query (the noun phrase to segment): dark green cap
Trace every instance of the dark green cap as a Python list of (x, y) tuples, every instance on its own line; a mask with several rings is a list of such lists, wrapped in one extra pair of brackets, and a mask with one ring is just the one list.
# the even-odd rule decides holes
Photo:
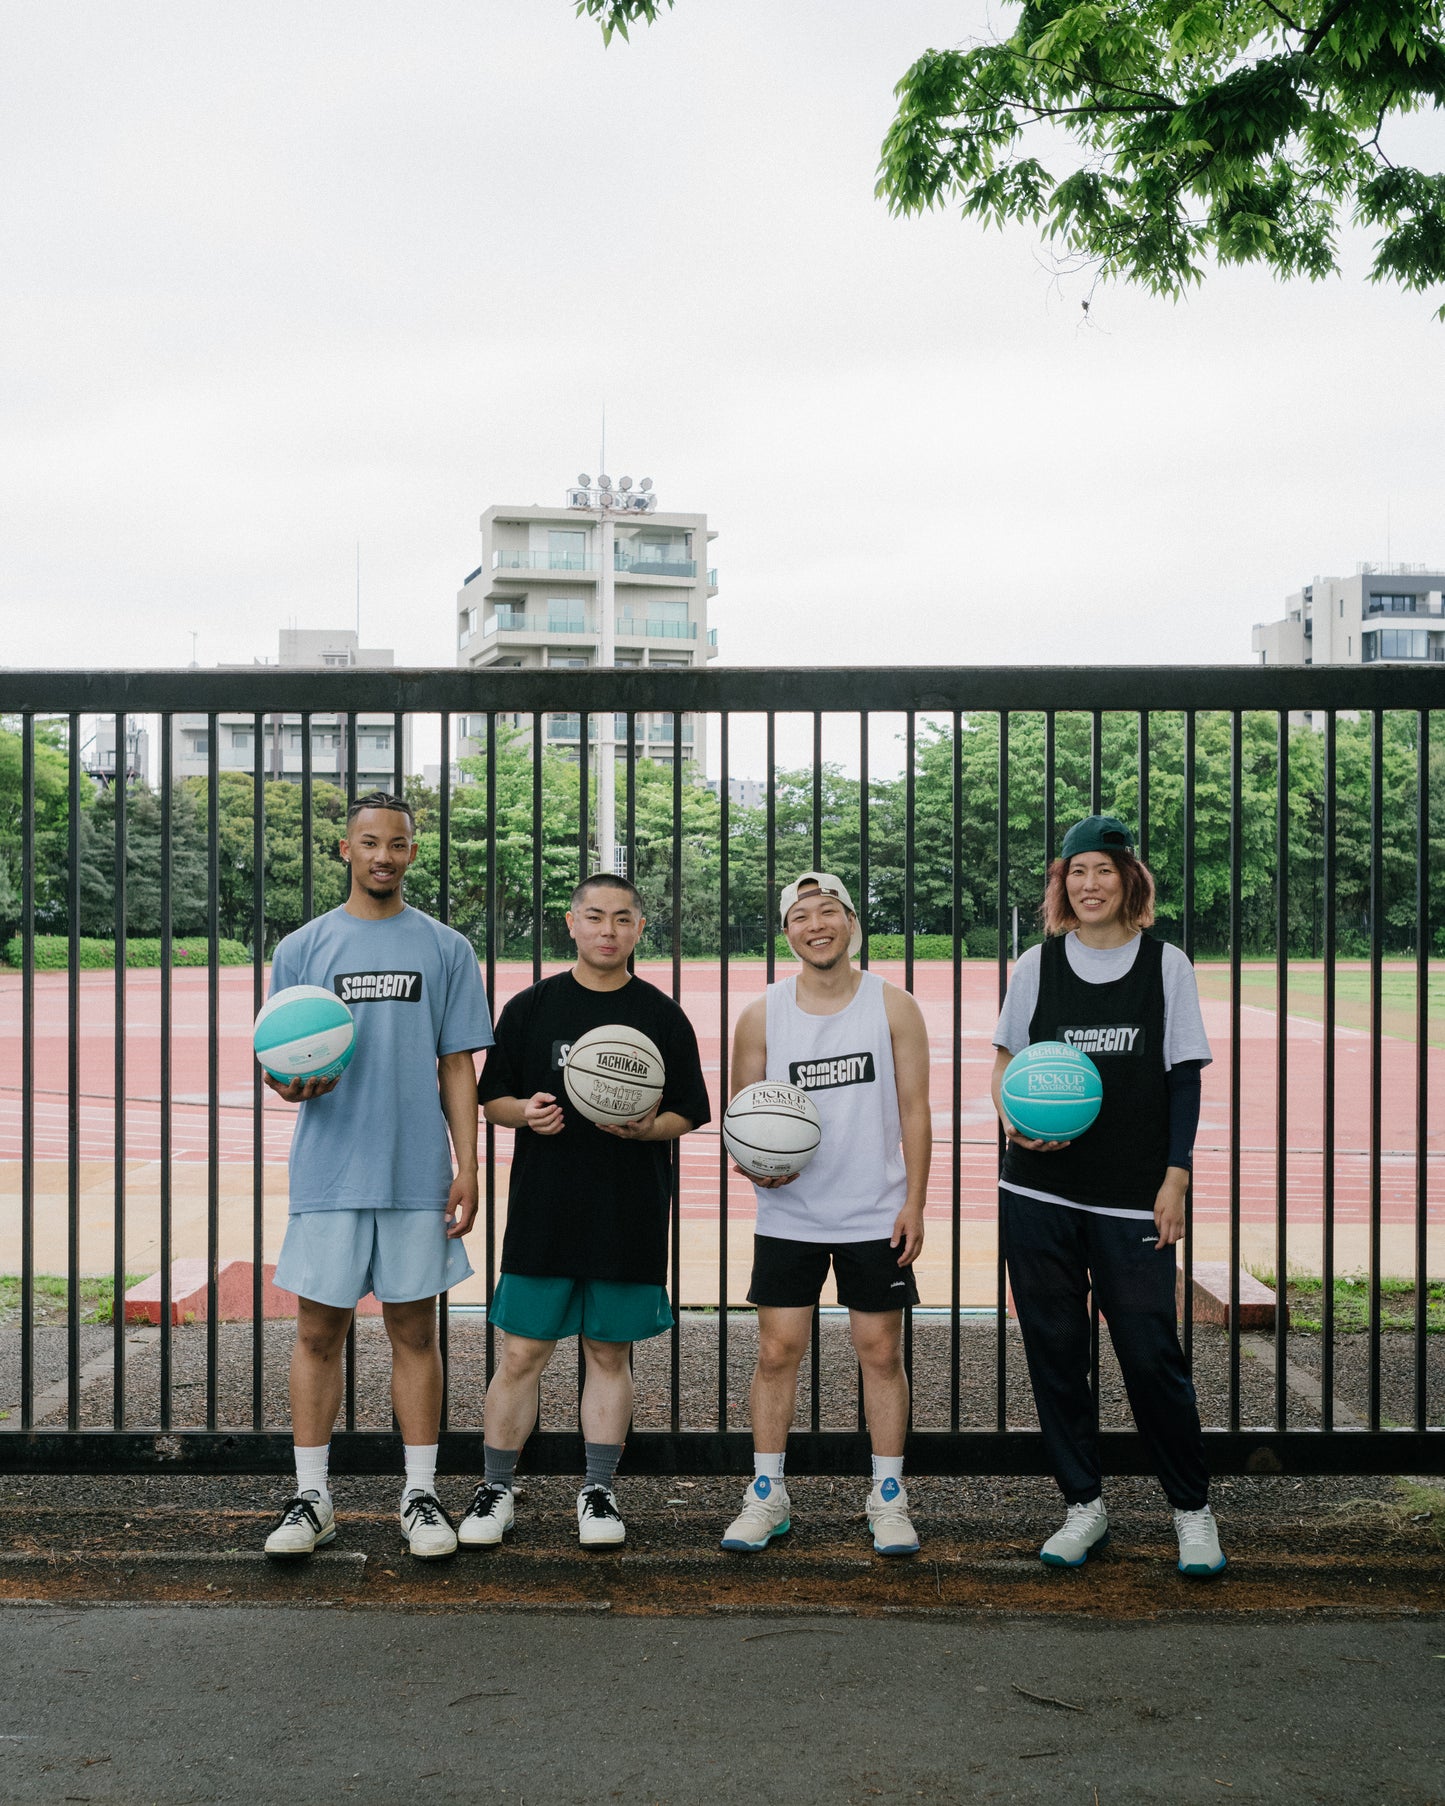
[(1078, 855), (1091, 852), (1110, 853), (1122, 850), (1130, 853), (1134, 852), (1135, 842), (1132, 830), (1120, 819), (1107, 815), (1094, 815), (1074, 824), (1066, 833), (1062, 844), (1061, 857), (1066, 860)]

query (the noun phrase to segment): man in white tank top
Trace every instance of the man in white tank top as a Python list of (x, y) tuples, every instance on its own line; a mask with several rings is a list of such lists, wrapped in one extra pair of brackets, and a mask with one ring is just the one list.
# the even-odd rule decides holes
[(862, 1374), (865, 1411), (873, 1453), (873, 1482), (866, 1509), (877, 1552), (905, 1556), (919, 1549), (901, 1476), (910, 1396), (902, 1359), (903, 1310), (918, 1299), (912, 1268), (923, 1243), (925, 1194), (931, 1154), (928, 1041), (921, 1012), (910, 994), (852, 965), (862, 939), (850, 894), (832, 873), (806, 873), (783, 890), (780, 921), (801, 970), (749, 1005), (739, 1019), (733, 1047), (733, 1091), (770, 1079), (808, 1091), (822, 1121), (822, 1142), (805, 1171), (791, 1179), (757, 1181), (758, 1211), (750, 1301), (758, 1307), (759, 1353), (750, 1395), (756, 1475), (721, 1543), (724, 1550), (757, 1551), (792, 1527), (783, 1473), (786, 1440), (793, 1418), (798, 1375), (824, 1279), (831, 1263)]

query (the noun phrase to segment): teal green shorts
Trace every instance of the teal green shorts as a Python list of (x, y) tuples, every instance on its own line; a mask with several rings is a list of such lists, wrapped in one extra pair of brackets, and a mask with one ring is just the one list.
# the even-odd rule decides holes
[(505, 1332), (540, 1341), (555, 1341), (580, 1334), (597, 1342), (626, 1343), (647, 1339), (671, 1329), (674, 1321), (665, 1287), (658, 1285), (501, 1274), (489, 1312), (490, 1321)]

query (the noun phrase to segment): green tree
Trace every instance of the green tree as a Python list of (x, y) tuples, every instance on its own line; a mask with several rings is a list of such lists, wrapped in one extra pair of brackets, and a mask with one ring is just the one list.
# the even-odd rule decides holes
[[(34, 778), (35, 838), (33, 864), (36, 930), (42, 933), (64, 933), (68, 927), (67, 887), (69, 806), (68, 799), (68, 761), (61, 726), (37, 720), (35, 725)], [(23, 736), (10, 725), (0, 725), (0, 875), (0, 937), (7, 939), (21, 928), (23, 868)], [(89, 782), (81, 783), (82, 812), (93, 798)]]
[[(100, 792), (81, 819), (81, 929), (86, 934), (111, 939), (115, 925), (114, 869), (115, 812), (118, 794), (124, 794), (126, 817), (126, 923), (129, 934), (156, 936), (161, 932), (161, 798), (144, 785), (121, 793), (110, 785)], [(172, 792), (170, 874), (172, 926), (176, 934), (193, 934), (206, 927), (207, 875), (204, 824), (198, 819), (193, 796), (180, 784)]]
[[(1399, 164), (1382, 141), (1392, 119), (1445, 101), (1441, 0), (1025, 0), (1009, 36), (921, 55), (897, 84), (898, 113), (884, 140), (877, 191), (898, 214), (954, 203), (989, 224), (1033, 224), (1070, 261), (1175, 297), (1202, 280), (1205, 264), (1263, 263), (1279, 276), (1321, 278), (1337, 271), (1336, 234), (1347, 214), (1379, 232), (1370, 278), (1421, 291), (1445, 280), (1445, 175)], [(662, 0), (577, 0), (577, 13), (598, 19), (605, 39), (657, 14)]]

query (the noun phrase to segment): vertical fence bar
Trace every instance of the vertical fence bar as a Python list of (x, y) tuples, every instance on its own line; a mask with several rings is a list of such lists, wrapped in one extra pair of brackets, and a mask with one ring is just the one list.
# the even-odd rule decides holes
[[(730, 714), (724, 709), (719, 716), (719, 913), (720, 935), (719, 993), (719, 1111), (725, 1110), (730, 1096), (730, 1011), (729, 1006), (730, 882)], [(718, 1359), (717, 1428), (721, 1432), (727, 1429), (729, 1298), (729, 1161), (718, 1130), (719, 1185), (718, 1190)]]
[[(675, 709), (672, 714), (673, 754), (671, 877), (671, 992), (674, 1002), (682, 1005), (682, 861), (683, 771), (682, 713)], [(670, 1143), (671, 1195), (671, 1282), (674, 1320), (671, 1332), (670, 1423), (674, 1434), (681, 1428), (681, 1348), (682, 1326), (681, 1303), (681, 1140)]]
[[(252, 1061), (252, 1387), (252, 1428), (257, 1431), (264, 1429), (265, 1335), (264, 1300), (264, 1091), (259, 1062)], [(265, 874), (265, 796), (262, 748), (266, 717), (258, 712), (254, 718), (252, 878), (252, 1009), (254, 1018), (264, 1002), (264, 964), (266, 952)], [(276, 730), (279, 734), (283, 717), (275, 717)]]
[(812, 839), (812, 862), (815, 869), (821, 868), (824, 861), (822, 838), (823, 793), (822, 716), (820, 711), (814, 710), (812, 720), (812, 800), (811, 817)]
[(903, 912), (905, 987), (911, 994), (914, 988), (914, 961), (916, 833), (915, 826), (916, 796), (916, 713), (911, 710), (906, 713), (905, 744), (905, 825), (904, 848), (904, 908)]
[(1430, 888), (1430, 711), (1423, 709), (1417, 713), (1416, 830), (1416, 930), (1415, 1217), (1414, 1279), (1415, 1283), (1414, 1372), (1414, 1428), (1422, 1433), (1428, 1426), (1428, 1366), (1427, 1362), (1428, 1268), (1429, 993), (1429, 952), (1431, 940)]
[(1141, 709), (1138, 714), (1137, 761), (1138, 823), (1138, 856), (1144, 864), (1148, 865), (1150, 849), (1150, 717), (1147, 709)]
[(1043, 858), (1046, 874), (1052, 862), (1056, 841), (1056, 713), (1051, 709), (1045, 713)]
[(543, 737), (545, 716), (535, 710), (532, 715), (532, 744), (531, 751), (532, 797), (531, 841), (532, 857), (532, 982), (537, 984), (542, 978), (544, 897), (543, 869)]
[(770, 709), (766, 717), (766, 763), (767, 767), (764, 907), (765, 923), (765, 971), (767, 984), (773, 983), (775, 978), (777, 928), (776, 881), (776, 716)]
[[(1001, 710), (998, 719), (996, 858), (997, 862), (996, 945), (998, 1005), (1002, 1008), (1008, 982), (1007, 919), (1009, 879), (1008, 811), (1010, 782), (1009, 771), (1009, 715)], [(1005, 1253), (1000, 1221), (998, 1217), (995, 1283), (996, 1305), (995, 1330), (995, 1427), (1001, 1432), (1007, 1429), (1007, 1293)], [(1006, 1143), (1001, 1122), (997, 1131), (997, 1147), (1000, 1172)]]
[(302, 920), (310, 921), (313, 912), (314, 896), (313, 802), (313, 745), (312, 714), (307, 710), (301, 714), (302, 740), (302, 761), (301, 768), (302, 790), (301, 809), (302, 831)]
[(1241, 1175), (1241, 969), (1243, 828), (1242, 817), (1242, 776), (1243, 754), (1241, 711), (1233, 709), (1230, 716), (1230, 877), (1229, 902), (1231, 1076), (1230, 1083), (1229, 1234), (1228, 1238), (1229, 1282), (1228, 1426), (1233, 1432), (1240, 1428), (1240, 1369), (1238, 1268), (1240, 1243)]
[(578, 779), (579, 797), (578, 820), (578, 883), (590, 876), (590, 752), (589, 739), (592, 714), (584, 710), (579, 716), (579, 772)]
[(1278, 710), (1276, 725), (1276, 980), (1275, 987), (1276, 1021), (1275, 1279), (1275, 1351), (1274, 1400), (1276, 1428), (1284, 1430), (1288, 1423), (1288, 1170), (1288, 1078), (1289, 1054), (1288, 1011), (1290, 814), (1289, 791), (1290, 726), (1288, 710)]
[(166, 1432), (172, 1427), (173, 1383), (172, 1271), (173, 1247), (172, 1086), (173, 1070), (173, 892), (171, 875), (173, 851), (173, 716), (160, 717), (160, 962), (159, 1135), (160, 1175), (160, 1332), (159, 1427)]
[[(486, 715), (486, 819), (487, 823), (486, 936), (485, 942), (486, 990), (491, 1007), (496, 1011), (496, 984), (497, 960), (502, 949), (497, 917), (498, 900), (497, 765), (497, 714), (494, 709)], [(486, 1328), (485, 1333), (485, 1379), (489, 1386), (495, 1367), (495, 1328), (491, 1318), (496, 1266), (496, 1128), (489, 1120), (485, 1127), (485, 1221), (484, 1225)]]
[(404, 732), (404, 715), (399, 711), (394, 711), (392, 718), (393, 780), (392, 793), (398, 796), (404, 796), (405, 779)]
[(961, 1415), (961, 1317), (962, 1079), (962, 827), (962, 714), (956, 709), (952, 717), (950, 832), (952, 962), (951, 981), (950, 1114), (951, 1128), (950, 1217), (951, 1233), (950, 1274), (949, 1428), (957, 1434)]
[[(1184, 717), (1183, 755), (1182, 944), (1185, 955), (1193, 962), (1194, 946), (1196, 796), (1195, 789), (1196, 718), (1194, 710), (1186, 710)], [(1193, 1342), (1194, 1188), (1192, 1171), (1185, 1195), (1185, 1225), (1183, 1251), (1184, 1278), (1183, 1347), (1186, 1360), (1192, 1366)]]
[(113, 1065), (114, 1077), (112, 1307), (112, 1424), (117, 1431), (125, 1428), (126, 1374), (125, 1348), (126, 1134), (127, 1086), (126, 1082), (127, 896), (127, 716), (119, 711), (114, 718), (115, 766), (112, 781), (114, 808), (113, 858), (114, 942), (113, 990), (114, 1026)]
[(1371, 710), (1370, 782), (1370, 950), (1369, 954), (1370, 1018), (1369, 1287), (1368, 1428), (1380, 1429), (1381, 1401), (1380, 1345), (1381, 1327), (1381, 1228), (1383, 945), (1384, 906), (1383, 839), (1385, 828), (1383, 772), (1385, 720), (1382, 708)]
[(1102, 809), (1102, 762), (1103, 740), (1103, 712), (1095, 708), (1091, 713), (1090, 772), (1090, 808), (1092, 813), (1099, 813)]
[(21, 720), (21, 869), (21, 928), (22, 952), (21, 1023), (21, 1308), (20, 1388), (21, 1428), (28, 1430), (34, 1425), (34, 1277), (35, 1137), (35, 899), (36, 835), (35, 779), (35, 722), (33, 713), (25, 711)]
[(869, 761), (870, 717), (867, 710), (862, 710), (859, 719), (860, 763), (859, 796), (859, 893), (857, 899), (862, 937), (859, 960), (861, 969), (868, 970), (870, 956), (871, 907), (870, 902), (871, 871), (870, 866), (870, 778)]
[(1321, 1392), (1322, 1428), (1327, 1431), (1334, 1428), (1334, 1303), (1335, 1237), (1336, 956), (1337, 714), (1330, 710), (1325, 724), (1322, 875), (1323, 949), (1322, 1277)]
[(631, 883), (636, 883), (636, 808), (637, 716), (635, 710), (628, 710), (626, 717), (627, 739), (626, 774), (627, 825), (626, 875)]
[(80, 1171), (81, 1139), (80, 1104), (81, 1091), (80, 1052), (80, 718), (77, 712), (68, 717), (68, 851), (67, 896), (69, 975), (67, 1002), (68, 1177), (67, 1200), (67, 1427), (73, 1432), (79, 1425), (80, 1307)]
[(218, 1420), (219, 1316), (218, 1289), (220, 1165), (219, 1156), (219, 1032), (220, 1010), (219, 969), (219, 718), (214, 710), (207, 715), (207, 844), (208, 848), (207, 965), (207, 1185), (206, 1277), (207, 1305), (205, 1408), (205, 1428), (215, 1430)]
[[(451, 906), (450, 870), (451, 755), (451, 713), (443, 710), (439, 720), (439, 758), (438, 890), (437, 907), (438, 919), (450, 926)], [(443, 1291), (438, 1298), (438, 1338), (442, 1369), (442, 1395), (439, 1427), (444, 1433), (449, 1427), (449, 1407), (450, 1401), (449, 1292)], [(488, 992), (488, 1007), (493, 1008), (493, 1002)]]

